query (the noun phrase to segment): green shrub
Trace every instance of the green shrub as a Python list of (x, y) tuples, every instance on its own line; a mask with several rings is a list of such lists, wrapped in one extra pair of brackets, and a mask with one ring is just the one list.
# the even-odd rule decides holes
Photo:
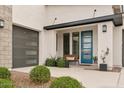
[(30, 75), (30, 79), (34, 82), (44, 83), (49, 81), (50, 79), (50, 72), (48, 68), (44, 66), (37, 66), (31, 70)]
[(69, 67), (69, 63), (62, 58), (58, 58), (57, 61), (57, 67)]
[(0, 67), (0, 78), (5, 79), (10, 79), (11, 74), (9, 70), (8, 69), (4, 67)]
[(45, 65), (48, 66), (56, 66), (56, 59), (54, 58), (47, 58), (45, 62)]
[(0, 88), (13, 88), (14, 87), (12, 81), (8, 79), (0, 79)]
[(60, 77), (56, 79), (51, 83), (50, 88), (81, 88), (82, 87), (80, 83), (75, 79), (67, 76), (63, 76), (65, 77)]

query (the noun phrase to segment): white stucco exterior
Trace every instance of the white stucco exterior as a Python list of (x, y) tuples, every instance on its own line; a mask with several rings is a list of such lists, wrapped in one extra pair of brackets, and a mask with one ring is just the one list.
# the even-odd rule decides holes
[(15, 5), (11, 7), (13, 8), (12, 9), (13, 13), (12, 11), (13, 16), (13, 20), (12, 18), (14, 24), (23, 25), (21, 26), (26, 26), (33, 29), (42, 31), (43, 29), (44, 24), (45, 26), (45, 21), (46, 17), (45, 19), (46, 15), (45, 6), (37, 5), (27, 5), (29, 6), (25, 5)]
[[(106, 6), (102, 5), (99, 6), (95, 5), (88, 5), (90, 6), (86, 5), (83, 6), (79, 5), (54, 5), (56, 6), (52, 5), (54, 6), (50, 5), (52, 6), (46, 6), (47, 14), (48, 16), (47, 25), (49, 25), (53, 24), (55, 16), (57, 19), (55, 23), (55, 24), (60, 23), (68, 22), (73, 21), (85, 19), (96, 17), (102, 16), (109, 15), (113, 14), (112, 6), (110, 5)], [(94, 12), (95, 8), (96, 10), (95, 16), (93, 16)]]
[[(102, 54), (103, 56), (104, 54), (107, 50), (108, 47), (109, 51), (109, 54), (106, 56), (105, 61), (108, 65), (108, 69), (109, 67), (111, 69), (113, 66), (113, 23), (111, 22), (107, 22), (103, 23), (99, 23), (98, 26), (98, 61), (99, 65), (101, 63), (103, 63), (101, 58)], [(102, 29), (102, 27), (104, 24), (107, 25), (107, 32), (103, 32)]]
[[(65, 33), (69, 32), (70, 33), (70, 37), (72, 34), (72, 32), (79, 32), (88, 30), (92, 30), (93, 32), (93, 56), (98, 56), (98, 64), (102, 63), (101, 57), (102, 53), (102, 51), (105, 51), (107, 47), (108, 49), (109, 47), (109, 54), (106, 58), (106, 61), (108, 65), (108, 69), (112, 69), (112, 67), (122, 67), (122, 32), (123, 26), (116, 27), (114, 26), (112, 21), (98, 23), (73, 27), (62, 29), (51, 30), (49, 31), (43, 29), (44, 26), (68, 22), (80, 20), (97, 17), (109, 15), (114, 14), (113, 12), (112, 5), (89, 5), (81, 6), (70, 5), (72, 6), (64, 5), (65, 6), (54, 5), (48, 6), (50, 5), (45, 6), (41, 5), (29, 5), (31, 6), (23, 5), (14, 5), (12, 8), (13, 20), (13, 24), (28, 28), (39, 32), (39, 64), (44, 64), (47, 57), (54, 57), (59, 56), (57, 57), (63, 56), (63, 33)], [(107, 25), (107, 32), (102, 32), (102, 27), (103, 25)], [(56, 52), (56, 32), (58, 35), (58, 49)], [(70, 38), (70, 54), (72, 54), (72, 43), (71, 41), (72, 37), (71, 36)], [(94, 10), (96, 10), (96, 12), (94, 15)], [(79, 54), (81, 49), (79, 47)], [(53, 20), (56, 18), (57, 18), (57, 20)]]
[(122, 27), (114, 27), (113, 34), (114, 35), (113, 40), (114, 41), (113, 44), (114, 51), (112, 52), (114, 52), (113, 55), (114, 53), (113, 58), (113, 65), (116, 67), (122, 67)]

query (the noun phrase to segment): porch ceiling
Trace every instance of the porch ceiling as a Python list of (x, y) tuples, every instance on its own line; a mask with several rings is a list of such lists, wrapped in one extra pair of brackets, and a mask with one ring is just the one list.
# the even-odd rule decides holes
[(45, 31), (46, 30), (51, 30), (55, 29), (64, 28), (76, 26), (90, 24), (97, 23), (101, 22), (112, 21), (115, 26), (121, 26), (123, 23), (122, 18), (122, 14), (115, 14), (113, 15), (109, 15), (100, 17), (85, 19), (86, 20), (81, 20), (70, 22), (58, 24), (46, 26), (44, 26)]

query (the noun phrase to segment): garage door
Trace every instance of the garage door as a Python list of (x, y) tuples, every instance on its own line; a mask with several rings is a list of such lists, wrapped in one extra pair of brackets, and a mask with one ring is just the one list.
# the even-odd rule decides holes
[(39, 37), (39, 33), (35, 31), (20, 27), (16, 26), (13, 26), (13, 68), (21, 67), (32, 66), (37, 65), (38, 63), (38, 45), (39, 47), (38, 43)]

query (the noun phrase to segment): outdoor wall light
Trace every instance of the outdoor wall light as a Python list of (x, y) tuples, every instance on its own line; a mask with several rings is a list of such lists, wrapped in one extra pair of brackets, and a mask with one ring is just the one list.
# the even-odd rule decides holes
[(1, 20), (0, 18), (0, 28), (3, 28), (4, 26), (4, 20)]
[(102, 30), (104, 31), (102, 32), (107, 32), (107, 25), (103, 25)]

